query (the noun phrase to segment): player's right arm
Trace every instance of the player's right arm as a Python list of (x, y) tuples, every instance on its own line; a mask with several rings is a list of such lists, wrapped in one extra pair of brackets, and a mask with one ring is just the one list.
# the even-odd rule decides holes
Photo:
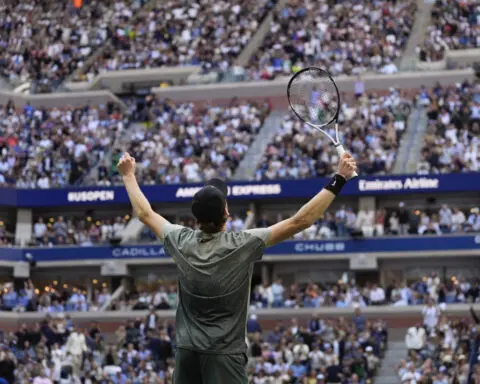
[(349, 154), (345, 154), (340, 160), (337, 172), (328, 185), (323, 189), (307, 203), (293, 216), (274, 225), (269, 228), (268, 246), (274, 245), (289, 239), (298, 233), (308, 228), (316, 222), (324, 213), (334, 200), (341, 188), (353, 175), (357, 168), (355, 160)]
[(117, 166), (118, 170), (121, 175), (131, 203), (137, 217), (142, 222), (150, 228), (159, 238), (164, 239), (164, 229), (169, 222), (165, 218), (154, 211), (139, 186), (135, 176), (135, 168), (136, 166), (135, 159), (126, 152), (120, 159)]

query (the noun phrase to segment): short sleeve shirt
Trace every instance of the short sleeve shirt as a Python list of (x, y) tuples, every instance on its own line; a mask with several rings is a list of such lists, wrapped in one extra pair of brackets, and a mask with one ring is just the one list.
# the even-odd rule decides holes
[(176, 316), (177, 342), (178, 347), (202, 352), (218, 354), (230, 354), (247, 352), (245, 342), (247, 314), (249, 305), (250, 287), (254, 263), (262, 258), (270, 233), (270, 229), (262, 228), (236, 232), (222, 232), (211, 234), (177, 225), (166, 223), (162, 230), (164, 244), (167, 254), (173, 258), (179, 270), (179, 303)]

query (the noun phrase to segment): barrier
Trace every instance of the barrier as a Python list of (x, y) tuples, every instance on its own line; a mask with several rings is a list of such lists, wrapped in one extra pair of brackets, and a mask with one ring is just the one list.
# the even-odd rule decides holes
[[(344, 239), (309, 241), (287, 241), (269, 248), (265, 250), (264, 261), (279, 261), (304, 260), (347, 258), (357, 255), (367, 255), (375, 258), (390, 257), (400, 258), (423, 254), (427, 256), (439, 255), (443, 256), (463, 254), (473, 256), (480, 256), (480, 235), (445, 235), (443, 236), (420, 236), (372, 238), (355, 240), (349, 239)], [(74, 247), (30, 248), (0, 248), (0, 261), (11, 263), (24, 261), (28, 258), (36, 261), (39, 266), (45, 264), (51, 267), (58, 265), (72, 266), (76, 263), (92, 265), (101, 265), (107, 261), (112, 260), (121, 261), (133, 265), (138, 264), (173, 263), (161, 244), (111, 246)]]
[[(286, 94), (287, 85), (289, 78), (285, 78), (272, 81), (263, 81), (205, 85), (201, 87), (191, 86), (164, 88), (153, 88), (152, 92), (162, 98), (168, 98), (179, 101), (222, 100), (230, 100), (233, 96), (243, 99), (262, 101), (266, 98), (281, 97), (284, 103), (280, 107), (287, 107)], [(391, 75), (383, 75), (375, 74), (362, 76), (366, 91), (374, 91), (387, 90), (392, 87), (407, 90), (417, 89), (422, 86), (431, 87), (438, 83), (448, 85), (462, 82), (467, 79), (471, 81), (474, 77), (474, 70), (468, 70), (421, 72), (402, 72)], [(348, 92), (353, 93), (356, 77), (339, 76), (334, 78), (340, 92)]]
[[(353, 308), (320, 308), (312, 309), (300, 308), (298, 309), (259, 309), (255, 310), (259, 320), (264, 329), (270, 329), (279, 321), (289, 322), (293, 317), (298, 320), (300, 325), (305, 324), (314, 312), (322, 318), (334, 318), (343, 317), (348, 319), (353, 316)], [(124, 325), (126, 320), (134, 320), (138, 318), (143, 318), (147, 315), (147, 311), (107, 311), (105, 312), (74, 312), (68, 313), (74, 323), (80, 327), (86, 327), (93, 321), (98, 322), (102, 331), (108, 333), (115, 332), (120, 325)], [(387, 306), (375, 306), (362, 309), (363, 314), (369, 319), (382, 319), (386, 321), (389, 328), (405, 328), (422, 321), (422, 306), (403, 306), (399, 307)], [(16, 331), (21, 323), (29, 324), (43, 320), (46, 315), (41, 313), (22, 313), (0, 312), (0, 321), (4, 332)], [(469, 317), (469, 305), (456, 304), (446, 306), (446, 315), (454, 318)], [(176, 313), (172, 310), (156, 311), (160, 321), (173, 321)], [(474, 305), (475, 312), (480, 311), (480, 305)]]
[[(359, 177), (348, 183), (342, 191), (342, 195), (349, 196), (361, 196), (404, 195), (416, 193), (480, 192), (480, 180), (479, 173), (459, 173), (421, 176), (417, 175), (395, 175), (372, 177)], [(76, 188), (37, 190), (0, 188), (0, 206), (23, 207), (29, 208), (42, 207), (83, 206), (114, 204), (129, 204), (129, 199), (124, 187), (85, 187)], [(243, 182), (229, 183), (229, 199), (250, 201), (255, 200), (278, 198), (286, 199), (291, 198), (299, 199), (312, 197), (328, 182), (328, 178), (311, 178), (313, 179), (285, 180), (258, 182)], [(198, 183), (188, 185), (165, 185), (143, 186), (142, 190), (151, 203), (185, 202), (190, 200), (201, 187)]]

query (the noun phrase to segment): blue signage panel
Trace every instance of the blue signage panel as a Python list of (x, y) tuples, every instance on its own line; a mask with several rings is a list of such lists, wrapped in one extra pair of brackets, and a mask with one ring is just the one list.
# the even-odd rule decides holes
[[(354, 240), (310, 241), (288, 241), (265, 250), (265, 255), (282, 255), (293, 258), (298, 255), (337, 253), (342, 254), (358, 253), (399, 252), (430, 251), (461, 250), (480, 250), (480, 235), (472, 236), (438, 236), (395, 238), (391, 237), (374, 239)], [(87, 260), (100, 260), (164, 258), (168, 257), (162, 245), (157, 244), (151, 245), (138, 245), (111, 247), (107, 246), (85, 247), (23, 248), (0, 248), (0, 260), (9, 261), (17, 261), (26, 260), (26, 256), (31, 256), (36, 262), (53, 262)]]
[[(454, 174), (420, 176), (416, 175), (404, 176), (386, 176), (357, 178), (348, 182), (342, 193), (344, 195), (366, 196), (370, 195), (460, 192), (480, 192), (480, 173), (460, 173)], [(124, 188), (120, 186), (98, 188), (92, 187), (64, 189), (34, 190), (0, 188), (0, 205), (7, 206), (30, 207), (46, 207), (76, 205), (125, 204), (129, 202), (127, 194)], [(272, 181), (264, 182), (242, 182), (229, 184), (229, 199), (248, 200), (270, 198), (308, 198), (314, 196), (329, 180), (325, 178), (314, 178), (312, 179)], [(167, 185), (147, 186), (141, 187), (145, 194), (152, 203), (173, 202), (179, 202), (191, 199), (200, 186), (201, 185)]]

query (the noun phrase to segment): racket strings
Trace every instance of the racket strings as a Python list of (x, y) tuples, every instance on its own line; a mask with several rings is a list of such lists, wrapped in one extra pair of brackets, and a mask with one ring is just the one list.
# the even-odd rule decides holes
[(324, 71), (314, 68), (298, 73), (289, 86), (289, 98), (290, 104), (295, 113), (304, 121), (317, 126), (324, 126), (330, 123), (336, 116), (339, 106), (339, 100), (337, 90), (330, 77)]

